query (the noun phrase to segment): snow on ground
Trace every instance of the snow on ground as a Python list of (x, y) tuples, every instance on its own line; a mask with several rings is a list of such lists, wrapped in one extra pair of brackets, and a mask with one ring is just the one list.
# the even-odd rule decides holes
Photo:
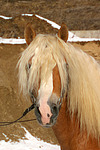
[(1, 43), (6, 44), (25, 44), (26, 43), (25, 39), (19, 39), (21, 38), (15, 39), (17, 38), (4, 38), (0, 37), (0, 45)]
[[(11, 142), (11, 140), (10, 140), (7, 142), (3, 141), (5, 140), (0, 141), (0, 150), (14, 150), (12, 149), (19, 150), (60, 150), (60, 146), (56, 145), (50, 144), (39, 139), (32, 136), (26, 129), (27, 128), (22, 127), (25, 131), (26, 133), (24, 138), (23, 136), (23, 140), (21, 139), (20, 138), (19, 142)], [(6, 135), (2, 134), (7, 138), (8, 139)]]
[(50, 25), (54, 28), (60, 29), (60, 26), (54, 22), (40, 16), (36, 14), (35, 16), (42, 20), (46, 21), (47, 23), (52, 24)]
[(12, 17), (8, 17), (1, 15), (0, 14), (0, 18), (5, 19), (12, 19)]
[[(26, 43), (25, 39), (22, 39), (18, 38), (20, 39), (10, 38), (1, 38), (0, 36), (0, 44), (25, 44)], [(80, 38), (76, 36), (71, 36), (73, 37), (68, 38), (68, 42), (83, 42), (96, 41), (100, 41), (100, 39), (94, 38)]]
[[(76, 35), (69, 31), (69, 35), (68, 40), (70, 42), (81, 42), (96, 41), (100, 41), (100, 39), (94, 38), (81, 38), (76, 36)], [(0, 43), (7, 44), (22, 44), (26, 43), (24, 39), (19, 39), (21, 38), (17, 39), (12, 38), (8, 39), (0, 38)], [(35, 16), (42, 20), (44, 20), (48, 23), (52, 25), (51, 26), (55, 28), (60, 29), (60, 26), (54, 22), (40, 16), (36, 14)], [(0, 15), (0, 18), (7, 19), (12, 19), (12, 17), (8, 17)], [(34, 15), (32, 14), (22, 14), (22, 16), (29, 16), (29, 17)]]

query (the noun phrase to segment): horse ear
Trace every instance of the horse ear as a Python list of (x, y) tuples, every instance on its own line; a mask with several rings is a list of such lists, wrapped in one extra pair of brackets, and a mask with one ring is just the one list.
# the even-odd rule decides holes
[(65, 41), (65, 43), (68, 39), (68, 30), (66, 24), (62, 23), (61, 27), (58, 32), (58, 37)]
[(26, 26), (24, 33), (24, 35), (27, 45), (28, 45), (32, 42), (36, 35), (36, 34), (31, 24), (29, 22)]

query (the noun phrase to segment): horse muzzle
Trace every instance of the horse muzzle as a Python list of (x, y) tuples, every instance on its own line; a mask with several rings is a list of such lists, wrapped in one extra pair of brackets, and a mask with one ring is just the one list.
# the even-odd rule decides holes
[(44, 112), (46, 113), (42, 113), (42, 111), (40, 111), (40, 106), (38, 105), (36, 105), (35, 110), (35, 114), (38, 121), (41, 126), (46, 127), (51, 127), (55, 124), (59, 113), (60, 107), (59, 105), (53, 104), (49, 104), (48, 107), (50, 107), (50, 111), (49, 112), (47, 108), (46, 112), (44, 107)]

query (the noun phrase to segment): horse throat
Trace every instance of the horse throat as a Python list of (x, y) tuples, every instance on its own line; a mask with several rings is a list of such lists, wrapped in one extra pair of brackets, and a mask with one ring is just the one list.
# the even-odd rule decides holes
[(57, 119), (56, 123), (52, 128), (54, 132), (55, 136), (56, 136), (58, 141), (61, 146), (61, 147), (65, 147), (66, 149), (68, 139), (66, 139), (66, 134), (67, 136), (67, 138), (69, 133), (68, 132), (68, 128), (69, 128), (67, 123), (68, 123), (66, 111), (66, 107), (67, 107), (66, 101), (64, 101), (62, 105)]
[(53, 129), (55, 136), (56, 136), (59, 143), (61, 147), (61, 150), (76, 150), (74, 149), (81, 150), (90, 150), (88, 149), (95, 150), (100, 150), (100, 146), (99, 148), (98, 143), (97, 139), (94, 138), (90, 136), (87, 136), (87, 132), (83, 130), (83, 131), (80, 132), (80, 128), (79, 123), (77, 117), (77, 113), (73, 115), (73, 118), (67, 109), (68, 108), (67, 105), (67, 100), (64, 100), (64, 101), (61, 107), (57, 120), (56, 124), (51, 128)]

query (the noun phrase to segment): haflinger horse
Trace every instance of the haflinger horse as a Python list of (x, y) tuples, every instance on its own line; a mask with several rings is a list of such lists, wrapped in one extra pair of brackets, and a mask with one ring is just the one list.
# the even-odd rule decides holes
[(61, 150), (100, 150), (100, 65), (96, 61), (96, 60), (81, 50), (74, 47), (69, 43), (67, 42), (68, 36), (68, 31), (66, 25), (63, 23), (56, 36), (53, 35), (41, 34), (36, 35), (36, 34), (31, 24), (27, 24), (25, 31), (25, 36), (26, 42), (28, 46), (21, 56), (18, 63), (19, 73), (19, 84), (21, 89), (24, 95), (29, 95), (32, 102), (36, 104), (35, 107), (35, 114), (38, 121), (41, 126), (46, 127), (52, 127), (55, 134), (61, 147)]

